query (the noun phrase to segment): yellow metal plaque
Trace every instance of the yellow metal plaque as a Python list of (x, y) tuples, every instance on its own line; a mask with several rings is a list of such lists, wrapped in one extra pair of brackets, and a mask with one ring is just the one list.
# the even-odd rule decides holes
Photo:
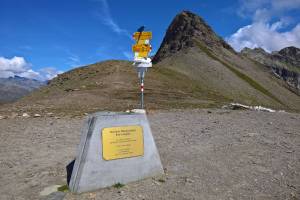
[(141, 39), (142, 40), (152, 39), (152, 32), (135, 32), (133, 36), (134, 39), (137, 40)]
[(141, 126), (124, 126), (120, 127), (114, 127), (106, 128), (102, 129), (102, 145), (103, 159), (106, 160), (110, 160), (126, 158), (141, 156), (144, 154), (144, 149), (143, 130)]
[(132, 46), (132, 50), (135, 52), (147, 52), (151, 51), (151, 49), (150, 45), (142, 44), (137, 44)]

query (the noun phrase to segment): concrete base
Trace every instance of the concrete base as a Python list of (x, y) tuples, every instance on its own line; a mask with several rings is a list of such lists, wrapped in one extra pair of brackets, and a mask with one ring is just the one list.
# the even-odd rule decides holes
[[(69, 187), (72, 192), (78, 193), (90, 191), (106, 187), (111, 186), (117, 183), (121, 183), (125, 184), (129, 182), (139, 180), (145, 178), (163, 174), (163, 168), (160, 159), (152, 134), (147, 118), (145, 114), (132, 113), (117, 113), (99, 112), (89, 116), (84, 125), (75, 163), (72, 173)], [(127, 158), (112, 160), (104, 160), (102, 156), (102, 128), (125, 126), (136, 126), (134, 125), (142, 126), (143, 129), (144, 155), (136, 157)]]

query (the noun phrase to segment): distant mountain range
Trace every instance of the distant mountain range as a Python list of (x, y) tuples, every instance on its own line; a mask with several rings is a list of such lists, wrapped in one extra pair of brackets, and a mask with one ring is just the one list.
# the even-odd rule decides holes
[(262, 64), (270, 69), (276, 77), (280, 78), (286, 82), (292, 91), (296, 92), (296, 93), (300, 94), (300, 49), (295, 47), (286, 47), (279, 51), (275, 51), (271, 53), (267, 53), (264, 49), (260, 48), (248, 49), (250, 48), (244, 48), (241, 52), (241, 54), (249, 58)]
[[(260, 105), (276, 109), (300, 111), (300, 96), (294, 92), (283, 78), (277, 78), (272, 71), (266, 64), (244, 52), (238, 53), (218, 35), (212, 29), (202, 18), (189, 11), (183, 11), (176, 16), (168, 28), (160, 47), (153, 59), (154, 65), (146, 74), (145, 81), (145, 104), (147, 109), (194, 108), (219, 107), (230, 102), (235, 102), (250, 105)], [(81, 114), (100, 110), (123, 110), (139, 107), (139, 85), (136, 71), (131, 62), (125, 61), (111, 60), (77, 68), (59, 75), (50, 81), (48, 85), (30, 94), (14, 104), (15, 109), (26, 107), (33, 109)], [(297, 69), (297, 61), (293, 56), (294, 48), (289, 48), (277, 53), (281, 63), (289, 63), (287, 69)]]
[(37, 80), (25, 78), (24, 77), (14, 76), (15, 77), (4, 78), (0, 78), (0, 103), (5, 103), (14, 101), (28, 94), (34, 90), (41, 87), (45, 85), (46, 83)]

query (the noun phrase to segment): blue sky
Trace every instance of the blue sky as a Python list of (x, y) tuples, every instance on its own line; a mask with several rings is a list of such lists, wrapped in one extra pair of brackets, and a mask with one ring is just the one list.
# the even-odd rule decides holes
[(64, 71), (80, 66), (108, 59), (130, 59), (132, 55), (131, 46), (133, 42), (130, 36), (139, 26), (143, 25), (153, 32), (153, 39), (151, 43), (153, 47), (153, 54), (158, 49), (167, 28), (175, 15), (183, 10), (189, 10), (203, 17), (206, 21), (218, 34), (224, 38), (238, 51), (243, 47), (247, 46), (252, 48), (260, 46), (269, 51), (278, 50), (283, 47), (292, 45), (300, 47), (300, 0), (236, 0), (221, 1), (205, 0), (164, 0), (140, 1), (134, 0), (128, 1), (112, 0), (0, 0), (0, 77), (5, 77), (16, 75), (41, 79), (48, 79)]

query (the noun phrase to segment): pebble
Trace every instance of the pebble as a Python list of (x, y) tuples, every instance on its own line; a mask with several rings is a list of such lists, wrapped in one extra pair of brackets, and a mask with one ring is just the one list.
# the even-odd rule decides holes
[(194, 183), (194, 180), (190, 179), (191, 178), (186, 178), (185, 181), (189, 183)]
[(29, 118), (31, 116), (29, 114), (25, 113), (24, 114), (23, 112), (22, 117)]
[(5, 117), (0, 115), (0, 120), (5, 119)]
[(155, 185), (161, 185), (161, 183), (155, 180), (153, 181)]
[(42, 116), (39, 114), (34, 114), (34, 116), (35, 118), (40, 117)]
[(53, 185), (49, 186), (45, 188), (40, 192), (40, 196), (46, 196), (51, 194), (52, 193), (57, 192), (59, 187), (61, 187), (61, 185)]
[(119, 194), (122, 195), (126, 192), (123, 191), (118, 191)]
[(53, 117), (54, 115), (54, 113), (50, 112), (45, 114), (49, 115), (47, 116)]
[(95, 199), (96, 197), (96, 193), (89, 193), (89, 199)]
[(251, 137), (258, 136), (260, 134), (253, 132), (251, 132), (246, 134), (242, 137)]

